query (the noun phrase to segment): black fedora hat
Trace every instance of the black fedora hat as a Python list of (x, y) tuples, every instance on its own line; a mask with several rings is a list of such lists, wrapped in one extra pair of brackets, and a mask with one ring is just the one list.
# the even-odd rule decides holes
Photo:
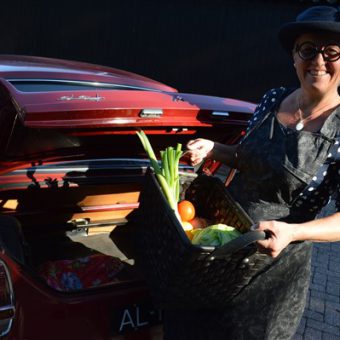
[(287, 51), (291, 52), (294, 46), (295, 41), (301, 34), (306, 33), (324, 32), (335, 33), (340, 35), (340, 13), (339, 8), (328, 6), (314, 6), (307, 9), (301, 13), (297, 16), (296, 21), (287, 23), (282, 26), (279, 31), (278, 36), (279, 40), (282, 45)]

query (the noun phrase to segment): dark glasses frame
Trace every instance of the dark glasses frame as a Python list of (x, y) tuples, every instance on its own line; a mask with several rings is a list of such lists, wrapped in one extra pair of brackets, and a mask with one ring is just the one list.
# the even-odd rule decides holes
[[(297, 52), (300, 58), (305, 61), (314, 59), (320, 52), (324, 60), (330, 62), (334, 62), (340, 59), (340, 45), (336, 43), (327, 44), (327, 45), (322, 48), (318, 48), (313, 42), (307, 41), (301, 44), (297, 44), (295, 48), (295, 52)], [(338, 46), (339, 48), (339, 53), (335, 54), (336, 55), (327, 55), (327, 49), (332, 46)], [(311, 54), (307, 58), (307, 56), (302, 54), (302, 47), (307, 46), (305, 45), (309, 45), (312, 50)]]

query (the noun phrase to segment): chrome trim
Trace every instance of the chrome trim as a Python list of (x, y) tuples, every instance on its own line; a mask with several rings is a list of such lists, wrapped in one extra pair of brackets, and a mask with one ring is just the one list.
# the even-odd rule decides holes
[(79, 226), (83, 227), (86, 226), (90, 223), (90, 219), (88, 218), (79, 218), (77, 219), (72, 219), (66, 222), (67, 224), (71, 224), (76, 227), (81, 227)]
[(172, 100), (176, 102), (181, 101), (185, 101), (184, 98), (179, 95), (176, 95), (175, 98), (174, 96)]
[[(7, 266), (4, 261), (0, 259), (0, 266), (2, 265), (5, 271), (5, 274), (7, 278), (8, 286), (9, 284), (10, 302), (12, 304), (1, 307), (0, 306), (0, 310), (4, 310), (13, 309), (14, 315), (15, 313), (15, 303), (13, 286), (9, 270), (8, 270)], [(15, 314), (12, 318), (3, 320), (0, 320), (0, 322), (3, 321), (7, 321), (8, 319), (8, 324), (6, 329), (4, 331), (0, 332), (0, 337), (4, 336), (8, 334), (12, 326), (13, 318), (14, 320)]]
[(64, 101), (81, 100), (93, 101), (97, 102), (105, 99), (105, 97), (98, 96), (98, 94), (94, 97), (83, 95), (79, 95), (81, 96), (76, 97), (72, 94), (71, 96), (63, 96), (57, 99), (57, 100)]
[(172, 128), (171, 131), (178, 133), (176, 132), (184, 132), (188, 131), (188, 128), (185, 128), (180, 127), (176, 128)]
[(158, 118), (162, 116), (163, 114), (163, 110), (161, 109), (151, 109), (145, 108), (147, 109), (142, 109), (142, 110), (139, 115), (140, 117), (145, 118)]
[(224, 117), (229, 117), (230, 115), (230, 113), (228, 112), (217, 111), (213, 111), (211, 114), (213, 115), (211, 116)]
[[(97, 159), (90, 159), (67, 161), (60, 161), (55, 164), (45, 164), (15, 170), (10, 173), (13, 175), (18, 175), (27, 174), (27, 170), (32, 169), (36, 170), (38, 174), (44, 173), (48, 174), (50, 173), (68, 171), (87, 171), (91, 168), (92, 169), (118, 169), (145, 169), (149, 166), (150, 162), (148, 159), (122, 158), (113, 158), (115, 159), (107, 158), (99, 158)], [(192, 171), (193, 167), (189, 165), (180, 165), (180, 169), (188, 169)], [(183, 130), (185, 131), (188, 129), (184, 128)]]
[(163, 91), (155, 89), (145, 87), (128, 85), (116, 84), (99, 82), (87, 81), (65, 80), (61, 79), (27, 78), (10, 78), (5, 80), (11, 83), (20, 82), (35, 83), (33, 82), (39, 83), (37, 82), (56, 83), (61, 83), (77, 85), (83, 85), (97, 87), (105, 87), (115, 89), (121, 89), (140, 90), (156, 92), (163, 92)]

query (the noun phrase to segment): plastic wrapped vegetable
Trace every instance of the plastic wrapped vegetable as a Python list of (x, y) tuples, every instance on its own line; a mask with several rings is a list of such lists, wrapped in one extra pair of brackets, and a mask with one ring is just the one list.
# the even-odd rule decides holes
[(221, 246), (238, 237), (242, 234), (233, 227), (222, 224), (215, 224), (217, 225), (212, 225), (203, 229), (196, 229), (192, 231), (193, 233), (192, 243), (197, 245), (208, 246)]

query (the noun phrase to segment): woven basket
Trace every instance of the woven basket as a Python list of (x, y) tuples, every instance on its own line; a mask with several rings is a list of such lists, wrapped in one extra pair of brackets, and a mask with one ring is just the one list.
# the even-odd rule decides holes
[(253, 242), (265, 237), (263, 232), (248, 232), (250, 227), (253, 223), (241, 207), (236, 204), (228, 194), (223, 184), (219, 179), (208, 176), (200, 176), (192, 182), (186, 193), (186, 198), (190, 199), (196, 207), (198, 216), (205, 217), (216, 223), (220, 222), (233, 226), (245, 234), (221, 247), (208, 247), (193, 245), (187, 237), (181, 225), (170, 208), (152, 172), (148, 171), (146, 175), (146, 184), (141, 194), (139, 208), (132, 216), (130, 221), (134, 226), (136, 254), (136, 263), (145, 278), (156, 306), (163, 309), (182, 308), (196, 309), (205, 308), (218, 308), (226, 306), (254, 277), (266, 269), (271, 261), (268, 256), (258, 253)]

